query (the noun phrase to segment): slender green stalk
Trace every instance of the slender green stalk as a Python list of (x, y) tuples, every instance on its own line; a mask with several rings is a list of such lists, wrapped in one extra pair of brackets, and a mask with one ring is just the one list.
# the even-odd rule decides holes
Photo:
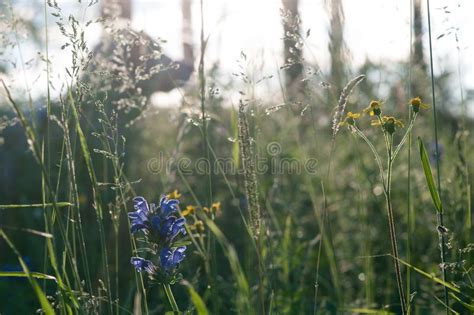
[(107, 290), (107, 295), (109, 310), (112, 313), (111, 285), (109, 271), (107, 249), (107, 244), (105, 236), (103, 220), (104, 220), (102, 206), (102, 200), (99, 189), (97, 178), (92, 164), (92, 160), (86, 139), (82, 129), (72, 93), (70, 89), (68, 89), (68, 95), (69, 103), (72, 113), (77, 133), (79, 137), (82, 154), (84, 158), (90, 180), (91, 180), (93, 197), (96, 213), (96, 218), (98, 226), (100, 241), (100, 245), (102, 252), (103, 265), (105, 277), (105, 283)]
[(74, 152), (71, 141), (69, 117), (70, 113), (68, 108), (62, 100), (61, 98), (62, 113), (61, 111), (62, 118), (62, 122), (64, 126), (64, 143), (66, 154), (66, 162), (69, 178), (69, 187), (72, 200), (74, 200), (75, 204), (73, 208), (75, 208), (75, 213), (78, 221), (77, 228), (79, 236), (81, 257), (84, 265), (86, 282), (89, 288), (90, 294), (92, 294), (92, 285), (89, 265), (83, 229), (82, 219), (80, 207), (78, 187), (77, 185), (76, 172), (74, 161)]
[[(412, 229), (412, 205), (411, 200), (412, 196), (411, 189), (411, 159), (412, 133), (410, 129), (408, 137), (407, 168), (407, 244), (406, 242), (407, 250), (407, 260), (411, 265), (411, 239), (413, 230)], [(408, 73), (408, 81), (407, 85), (408, 95), (412, 94), (411, 88), (412, 86), (412, 67), (413, 45), (413, 4), (414, 6), (413, 0), (410, 0), (409, 4), (410, 8), (409, 33), (410, 31), (409, 42), (409, 50)], [(407, 314), (410, 315), (411, 313), (411, 272), (410, 268), (407, 268), (406, 273), (406, 288)], [(412, 112), (410, 109), (408, 117), (410, 122), (412, 117)]]
[(380, 156), (379, 155), (374, 146), (372, 143), (359, 128), (355, 127), (354, 128), (355, 132), (364, 140), (371, 150), (374, 155), (379, 169), (381, 180), (384, 190), (386, 190), (384, 171)]
[(372, 143), (356, 125), (351, 126), (351, 130), (355, 131), (368, 145), (372, 151), (374, 155), (378, 165), (383, 186), (386, 202), (388, 223), (392, 254), (394, 258), (394, 263), (397, 285), (398, 288), (402, 314), (406, 314), (407, 310), (406, 296), (405, 296), (401, 272), (397, 242), (395, 225), (393, 211), (391, 191), (391, 187), (393, 168), (393, 163), (396, 156), (406, 141), (416, 118), (416, 112), (410, 122), (410, 124), (405, 133), (402, 139), (394, 151), (393, 146), (393, 133), (386, 130), (379, 114), (377, 118), (380, 123), (384, 138), (387, 152), (387, 177), (384, 179), (384, 169), (379, 155)]
[[(127, 187), (130, 192), (135, 195), (133, 187), (127, 178), (123, 171), (123, 167), (120, 162), (119, 155), (117, 149), (119, 135), (117, 131), (119, 127), (115, 126), (115, 132), (111, 130), (112, 135), (109, 134), (109, 130), (105, 127), (111, 127), (112, 123), (108, 116), (103, 111), (102, 120), (102, 130), (104, 134), (109, 136), (105, 139), (101, 137), (101, 142), (108, 152), (113, 153), (114, 157), (111, 161), (114, 174), (114, 182), (117, 188), (120, 201), (121, 201), (124, 211), (127, 212), (126, 193), (123, 187)], [(143, 299), (144, 314), (149, 314), (146, 290), (142, 273), (136, 272), (134, 274), (136, 288), (141, 291)], [(137, 246), (135, 238), (129, 233), (130, 246), (133, 254), (137, 252)], [(116, 250), (115, 248), (116, 261), (118, 261), (117, 257), (118, 253), (117, 243), (118, 239), (118, 235), (120, 220), (115, 228), (116, 228)], [(109, 140), (114, 139), (114, 149), (109, 141)], [(130, 231), (130, 221), (127, 219), (127, 227)], [(116, 277), (116, 283), (118, 283), (118, 278)], [(117, 300), (118, 298), (118, 292), (116, 292)], [(116, 275), (118, 274), (117, 269), (116, 270)], [(116, 263), (116, 268), (119, 267)]]
[[(366, 277), (365, 282), (365, 297), (366, 301), (365, 303), (368, 308), (372, 304), (374, 296), (373, 287), (373, 273), (372, 258), (370, 254), (371, 246), (370, 237), (370, 233), (364, 233), (363, 250), (366, 257), (364, 266), (365, 270)], [(367, 231), (370, 229), (371, 224), (369, 214), (369, 207), (363, 205), (363, 200), (362, 187), (358, 186), (359, 197), (357, 198), (358, 208), (360, 212), (362, 208), (362, 219), (364, 222), (365, 227)], [(359, 166), (357, 169), (360, 173), (360, 177), (366, 177), (366, 170), (362, 159), (362, 155), (360, 151), (360, 147), (359, 142), (356, 136), (354, 134), (354, 145), (356, 153), (356, 157), (359, 164)], [(369, 181), (370, 185), (372, 183)]]
[[(408, 140), (408, 155), (407, 168), (408, 166), (407, 175), (407, 235), (407, 259), (408, 263), (411, 263), (411, 246), (412, 231), (413, 233), (412, 226), (412, 204), (411, 200), (412, 196), (411, 189), (411, 154), (412, 134), (410, 130)], [(411, 272), (409, 268), (407, 268), (406, 281), (407, 281), (406, 285), (407, 293), (406, 291), (407, 297), (406, 295), (407, 307), (407, 314), (411, 314), (411, 305), (410, 301), (411, 289)], [(411, 119), (412, 111), (409, 111), (409, 119)]]
[(169, 302), (175, 314), (179, 314), (180, 311), (173, 294), (171, 288), (169, 284), (163, 284), (163, 287), (164, 289)]
[(395, 225), (394, 221), (392, 204), (391, 191), (391, 186), (393, 163), (392, 155), (393, 145), (393, 135), (387, 135), (389, 147), (388, 146), (387, 168), (387, 181), (385, 195), (386, 196), (387, 212), (389, 226), (390, 238), (392, 250), (392, 254), (395, 258), (394, 261), (397, 284), (400, 297), (401, 307), (402, 314), (406, 314), (406, 303), (399, 261), (399, 256), (396, 235)]
[[(47, 108), (46, 131), (46, 142), (43, 138), (42, 147), (42, 160), (45, 161), (45, 146), (47, 150), (47, 166), (48, 174), (51, 174), (50, 163), (50, 123), (51, 107), (50, 88), (50, 84), (49, 79), (50, 79), (49, 56), (49, 51), (48, 46), (49, 42), (48, 37), (48, 23), (47, 4), (46, 0), (44, 2), (44, 20), (45, 28), (44, 26), (45, 42), (46, 71)], [(47, 203), (47, 197), (46, 186), (43, 173), (42, 176), (41, 184), (42, 188), (42, 199), (43, 203)], [(44, 247), (44, 271), (47, 272), (47, 242), (45, 242)], [(46, 210), (43, 215), (45, 226), (46, 226), (48, 221), (47, 218), (48, 214)], [(46, 284), (44, 281), (44, 287)]]
[[(392, 161), (395, 160), (396, 157), (407, 140), (410, 136), (411, 135), (411, 131), (413, 127), (417, 117), (418, 113), (413, 113), (413, 115), (411, 119), (410, 117), (410, 122), (408, 127), (405, 133), (400, 142), (397, 146), (395, 150), (392, 155)], [(411, 114), (411, 109), (410, 112)]]
[[(434, 131), (435, 141), (436, 165), (436, 170), (437, 184), (438, 192), (441, 198), (441, 177), (440, 168), (439, 153), (438, 130), (437, 121), (436, 98), (435, 88), (433, 59), (432, 38), (431, 25), (430, 2), (431, 1), (427, 0), (427, 4), (428, 26), (430, 61), (431, 81), (432, 95), (433, 107)], [(445, 266), (445, 255), (446, 257), (445, 248), (446, 242), (444, 233), (441, 233), (438, 228), (439, 241), (439, 245), (440, 249), (442, 277), (443, 281), (446, 281), (447, 277)], [(446, 314), (449, 314), (449, 300), (448, 289), (444, 286), (444, 300), (446, 307)], [(438, 226), (444, 227), (444, 221), (442, 212), (438, 212), (437, 217), (437, 222)]]
[(115, 240), (115, 246), (114, 251), (115, 255), (114, 259), (115, 261), (114, 266), (115, 264), (115, 290), (116, 308), (116, 314), (119, 314), (119, 300), (120, 302), (119, 295), (119, 232), (117, 227), (114, 232)]
[[(201, 113), (203, 140), (203, 147), (208, 165), (208, 204), (211, 205), (213, 201), (213, 196), (212, 185), (213, 181), (212, 177), (211, 158), (209, 147), (210, 142), (209, 137), (205, 102), (206, 104), (206, 88), (205, 65), (205, 54), (207, 42), (204, 35), (204, 0), (200, 0), (200, 18), (201, 22), (200, 37), (200, 58), (198, 72), (199, 77)], [(218, 314), (219, 308), (215, 280), (217, 277), (217, 267), (215, 251), (215, 239), (212, 233), (208, 233), (207, 243), (208, 255), (210, 259), (210, 263), (209, 268), (206, 268), (209, 282), (211, 289), (213, 304), (213, 311)]]

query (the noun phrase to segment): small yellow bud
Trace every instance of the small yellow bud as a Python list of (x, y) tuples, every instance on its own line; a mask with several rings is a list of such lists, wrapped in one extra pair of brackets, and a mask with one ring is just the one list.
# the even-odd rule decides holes
[(188, 205), (185, 210), (184, 210), (181, 212), (182, 216), (186, 216), (191, 214), (195, 212), (195, 207), (191, 205)]
[(368, 107), (363, 110), (363, 112), (368, 114), (371, 116), (380, 116), (382, 112), (381, 109), (381, 108), (383, 104), (381, 101), (374, 101), (374, 100), (370, 102)]
[(174, 191), (168, 194), (167, 193), (167, 198), (170, 199), (177, 199), (181, 197), (181, 192), (180, 194), (178, 190), (174, 190)]
[(429, 107), (429, 105), (422, 102), (421, 98), (420, 97), (416, 97), (411, 99), (410, 98), (409, 104), (412, 108), (414, 113), (418, 113), (420, 111), (420, 107), (422, 109), (428, 109)]

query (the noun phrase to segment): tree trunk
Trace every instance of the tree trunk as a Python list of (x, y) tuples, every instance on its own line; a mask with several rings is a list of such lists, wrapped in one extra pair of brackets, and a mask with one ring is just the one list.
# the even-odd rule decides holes
[(194, 63), (193, 39), (192, 25), (191, 0), (181, 0), (182, 18), (182, 40), (184, 61), (186, 64), (193, 65)]
[(420, 69), (426, 74), (427, 66), (424, 60), (424, 52), (422, 38), (423, 34), (422, 23), (421, 0), (414, 0), (414, 14), (413, 19), (414, 19), (413, 23), (414, 27), (414, 44), (413, 61), (413, 65)]
[(116, 17), (124, 19), (131, 20), (132, 12), (132, 0), (102, 0), (102, 8), (101, 15), (103, 18), (107, 18)]
[(330, 11), (330, 18), (329, 43), (328, 48), (330, 55), (330, 61), (331, 65), (330, 72), (330, 80), (335, 89), (336, 93), (340, 93), (346, 80), (347, 58), (344, 39), (344, 14), (342, 2), (341, 0), (331, 0), (329, 9)]
[(423, 36), (423, 24), (421, 6), (421, 0), (415, 0), (413, 3), (413, 34), (414, 38), (412, 55), (411, 58), (411, 64), (413, 71), (411, 83), (411, 96), (424, 96), (424, 92), (428, 86), (427, 75), (427, 65), (424, 59), (424, 50), (422, 38)]

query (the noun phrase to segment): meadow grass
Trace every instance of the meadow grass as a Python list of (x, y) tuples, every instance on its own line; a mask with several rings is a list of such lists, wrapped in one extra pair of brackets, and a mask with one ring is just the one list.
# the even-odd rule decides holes
[[(67, 15), (56, 1), (44, 1), (44, 59), (40, 60), (45, 80), (41, 109), (31, 95), (31, 83), (22, 59), (20, 69), (25, 83), (13, 82), (2, 74), (2, 110), (13, 122), (2, 127), (6, 141), (21, 143), (20, 152), (0, 152), (14, 157), (24, 179), (17, 180), (14, 194), (0, 189), (0, 250), (0, 312), (7, 314), (38, 312), (48, 314), (163, 314), (167, 312), (189, 314), (434, 314), (439, 313), (468, 314), (474, 310), (473, 260), (470, 158), (474, 153), (468, 135), (472, 128), (459, 68), (461, 117), (438, 106), (443, 86), (434, 73), (430, 7), (427, 0), (430, 75), (419, 75), (411, 61), (401, 65), (403, 80), (389, 79), (392, 86), (404, 85), (402, 98), (396, 92), (380, 96), (379, 82), (373, 79), (374, 71), (390, 78), (391, 71), (370, 64), (360, 68), (352, 78), (345, 76), (327, 80), (318, 65), (304, 61), (301, 51), (294, 51), (295, 60), (286, 60), (274, 77), (252, 72), (253, 60), (241, 51), (234, 82), (225, 87), (217, 65), (207, 64), (206, 49), (210, 37), (206, 37), (204, 1), (200, 0), (200, 52), (196, 76), (198, 84), (179, 87), (183, 102), (175, 108), (155, 110), (148, 105), (141, 85), (152, 79), (141, 72), (154, 56), (146, 55), (138, 66), (126, 63), (137, 42), (153, 46), (144, 34), (109, 29), (124, 42), (113, 49), (109, 63), (100, 64), (86, 40), (89, 25), (106, 22)], [(72, 62), (64, 71), (63, 88), (53, 96), (52, 73), (60, 71), (50, 60), (51, 18), (65, 42), (65, 53)], [(285, 40), (314, 55), (299, 27), (285, 12)], [(19, 22), (10, 2), (11, 29), (18, 54), (23, 59)], [(258, 94), (258, 87), (268, 80), (278, 80), (280, 95)], [(301, 86), (288, 86), (285, 77), (295, 64), (301, 66)], [(431, 106), (425, 111), (411, 92), (413, 83), (429, 87), (419, 96)], [(137, 195), (158, 202), (143, 213)], [(232, 91), (240, 91), (237, 108), (227, 103)], [(170, 75), (174, 65), (157, 65), (156, 72)], [(343, 16), (338, 10), (333, 25), (341, 25)], [(408, 118), (406, 125), (386, 113)], [(96, 4), (78, 4), (84, 13)], [(185, 247), (186, 257), (175, 256), (178, 249)], [(2, 298), (16, 289), (19, 293), (8, 300)], [(160, 153), (160, 158), (157, 172), (152, 163)], [(343, 56), (341, 43), (331, 44)], [(8, 134), (17, 124), (19, 135)], [(166, 205), (178, 200), (180, 209)], [(162, 249), (169, 249), (169, 254), (163, 259)], [(413, 136), (419, 139), (415, 150)], [(410, 56), (413, 38), (410, 34)]]

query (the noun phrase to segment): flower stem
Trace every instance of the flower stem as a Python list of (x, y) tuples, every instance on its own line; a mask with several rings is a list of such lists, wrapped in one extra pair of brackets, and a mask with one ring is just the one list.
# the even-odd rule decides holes
[(379, 168), (380, 175), (382, 184), (385, 192), (386, 189), (385, 184), (384, 171), (381, 159), (374, 146), (372, 143), (358, 127), (354, 127), (354, 131), (364, 140), (371, 150), (374, 155), (376, 161)]
[(386, 196), (387, 209), (387, 213), (389, 226), (390, 238), (391, 242), (392, 254), (394, 261), (395, 270), (398, 289), (400, 298), (402, 314), (406, 314), (406, 304), (404, 291), (400, 268), (398, 249), (397, 245), (396, 236), (395, 226), (394, 222), (392, 205), (391, 194), (391, 187), (392, 165), (393, 161), (392, 157), (393, 143), (393, 135), (388, 135), (387, 138), (388, 151), (387, 164), (387, 179), (385, 196)]
[[(435, 143), (436, 163), (437, 187), (439, 195), (441, 196), (441, 174), (440, 169), (438, 132), (437, 119), (436, 101), (435, 84), (433, 65), (433, 57), (431, 24), (431, 20), (430, 7), (429, 0), (426, 1), (427, 8), (428, 26), (429, 48), (430, 64), (431, 84), (433, 107), (433, 113), (434, 131)], [(442, 269), (441, 267), (442, 275), (442, 280), (445, 281), (447, 280), (447, 273), (444, 265), (445, 263), (445, 255), (446, 257), (445, 248), (446, 242), (444, 234), (438, 232), (439, 234), (439, 240), (441, 259)], [(444, 286), (444, 303), (446, 307), (446, 314), (450, 314), (449, 307), (449, 300), (448, 289)], [(443, 213), (439, 212), (437, 218), (437, 224), (440, 226), (444, 226), (443, 217)]]
[(180, 311), (173, 294), (171, 288), (169, 284), (164, 284), (163, 286), (169, 302), (173, 310), (173, 313), (179, 313)]

